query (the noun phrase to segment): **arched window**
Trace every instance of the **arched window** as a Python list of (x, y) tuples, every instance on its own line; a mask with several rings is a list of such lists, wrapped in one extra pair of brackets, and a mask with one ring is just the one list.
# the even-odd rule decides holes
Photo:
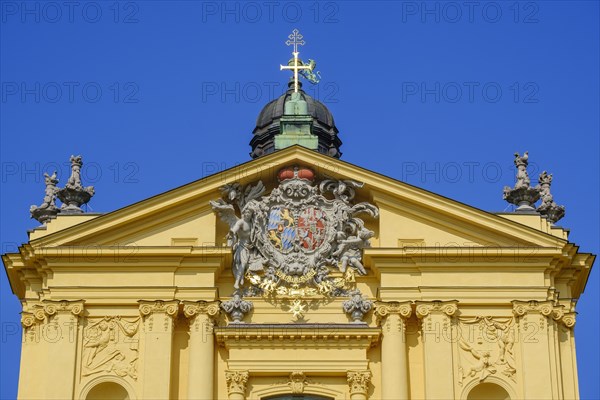
[(479, 384), (472, 389), (467, 396), (467, 400), (510, 400), (510, 395), (505, 389), (498, 385), (493, 383), (486, 383), (488, 382)]
[(130, 398), (128, 393), (126, 389), (122, 386), (116, 383), (112, 382), (103, 382), (93, 387), (86, 396), (86, 400), (129, 400)]

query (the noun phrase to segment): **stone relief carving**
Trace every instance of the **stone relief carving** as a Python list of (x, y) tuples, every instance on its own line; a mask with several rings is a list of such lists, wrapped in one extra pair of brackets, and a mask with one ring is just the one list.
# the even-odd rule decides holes
[(459, 335), (458, 339), (459, 355), (458, 361), (459, 365), (459, 382), (461, 385), (464, 381), (474, 378), (483, 381), (489, 376), (499, 373), (515, 381), (516, 365), (514, 351), (513, 352), (516, 335), (514, 318), (484, 317), (478, 316), (471, 318), (458, 318)]
[(130, 377), (137, 380), (138, 342), (138, 336), (140, 317), (131, 319), (118, 317), (106, 317), (94, 322), (88, 320), (88, 324), (84, 330), (84, 335), (82, 361), (82, 376), (88, 376), (100, 373), (113, 373), (121, 377)]
[[(378, 208), (366, 202), (352, 204), (357, 189), (364, 184), (350, 180), (341, 181), (326, 179), (316, 186), (314, 172), (306, 168), (288, 168), (281, 169), (278, 174), (279, 184), (269, 195), (261, 196), (266, 191), (262, 182), (243, 187), (238, 183), (228, 184), (222, 188), (222, 199), (210, 202), (213, 209), (230, 227), (227, 239), (234, 252), (232, 269), (235, 280), (234, 287), (240, 296), (288, 297), (295, 301), (305, 296), (348, 296), (356, 273), (363, 275), (367, 273), (362, 263), (362, 249), (369, 246), (369, 240), (374, 234), (357, 215), (364, 214), (373, 218), (378, 218)], [(296, 304), (291, 310), (298, 317), (303, 317)], [(329, 276), (331, 271), (339, 271), (342, 276), (338, 277)], [(244, 291), (246, 281), (251, 283)]]
[(293, 394), (300, 394), (304, 392), (304, 388), (308, 383), (307, 379), (304, 373), (300, 371), (295, 371), (290, 374), (289, 378), (288, 385)]

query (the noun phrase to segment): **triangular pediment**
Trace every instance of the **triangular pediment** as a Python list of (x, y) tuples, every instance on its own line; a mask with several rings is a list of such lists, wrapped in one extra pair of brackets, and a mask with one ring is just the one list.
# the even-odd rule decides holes
[(88, 245), (109, 246), (119, 245), (156, 246), (217, 246), (222, 244), (227, 228), (212, 212), (209, 201), (221, 197), (220, 189), (224, 184), (236, 182), (246, 185), (262, 180), (268, 191), (277, 185), (277, 172), (282, 168), (292, 166), (304, 166), (312, 168), (316, 173), (317, 181), (325, 178), (357, 180), (365, 184), (358, 190), (356, 201), (368, 201), (380, 208), (379, 221), (366, 221), (368, 227), (377, 233), (372, 240), (372, 246), (386, 248), (419, 246), (432, 247), (492, 246), (497, 247), (561, 247), (565, 240), (533, 228), (461, 203), (339, 160), (331, 158), (299, 146), (293, 146), (158, 195), (123, 208), (32, 240), (31, 246), (84, 246)]

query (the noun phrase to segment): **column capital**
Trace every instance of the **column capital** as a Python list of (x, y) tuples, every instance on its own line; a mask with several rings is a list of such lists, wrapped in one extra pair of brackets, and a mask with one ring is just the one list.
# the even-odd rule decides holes
[(458, 309), (458, 300), (442, 301), (437, 301), (416, 301), (416, 314), (418, 318), (423, 318), (427, 317), (430, 313), (441, 314), (445, 314), (449, 317), (454, 316)]
[(66, 300), (54, 301), (56, 300), (43, 300), (42, 303), (43, 311), (46, 315), (51, 316), (57, 314), (71, 313), (75, 316), (80, 316), (83, 314), (85, 301), (83, 300), (70, 301)]
[(240, 394), (245, 396), (247, 382), (249, 378), (249, 371), (233, 370), (225, 370), (225, 375), (228, 393), (229, 395), (236, 394)]
[(546, 317), (551, 318), (555, 321), (563, 323), (567, 328), (571, 328), (575, 325), (576, 319), (576, 312), (569, 312), (565, 313), (565, 306), (558, 304), (551, 300), (543, 301), (529, 300), (531, 301), (512, 300), (513, 308), (513, 314), (517, 317), (522, 317), (530, 313), (540, 314)]
[(347, 371), (347, 379), (349, 386), (350, 394), (362, 394), (366, 396), (368, 392), (370, 382), (372, 376), (371, 371), (367, 370), (361, 371)]
[(412, 302), (410, 301), (399, 302), (393, 301), (389, 302), (377, 301), (375, 304), (375, 308), (374, 312), (377, 317), (381, 319), (386, 317), (391, 314), (397, 314), (401, 317), (405, 319), (409, 318), (412, 314)]
[(179, 308), (179, 301), (177, 300), (164, 301), (160, 300), (146, 301), (148, 300), (139, 300), (139, 310), (141, 315), (145, 317), (154, 313), (163, 313), (168, 315), (174, 317), (178, 314)]
[(201, 301), (183, 301), (183, 312), (186, 318), (192, 319), (201, 314), (205, 314), (212, 318), (217, 317), (220, 312), (220, 302), (218, 301), (206, 302), (208, 301), (199, 300)]

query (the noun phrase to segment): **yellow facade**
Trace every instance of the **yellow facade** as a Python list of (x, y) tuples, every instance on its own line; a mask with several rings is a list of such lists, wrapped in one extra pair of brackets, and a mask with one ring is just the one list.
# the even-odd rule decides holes
[[(105, 215), (62, 215), (30, 233), (30, 241), (15, 253), (2, 256), (13, 291), (22, 301), (23, 342), (19, 387), (20, 399), (260, 399), (293, 394), (329, 399), (578, 399), (578, 389), (574, 336), (575, 302), (583, 292), (594, 258), (567, 240), (567, 232), (535, 214), (491, 214), (297, 146), (293, 146)], [(223, 241), (228, 229), (213, 212), (208, 202), (220, 197), (219, 187), (234, 182), (246, 184), (262, 180), (269, 191), (276, 185), (276, 171), (293, 165), (313, 168), (318, 180), (327, 177), (365, 182), (356, 197), (379, 206), (380, 218), (364, 221), (376, 233), (363, 256), (368, 275), (356, 277), (356, 285), (376, 306), (365, 318), (366, 324), (353, 324), (340, 305), (346, 298), (306, 297), (309, 306), (303, 321), (295, 321), (287, 309), (288, 298), (252, 298), (254, 307), (241, 324), (232, 324), (218, 306), (233, 294), (232, 251)]]

